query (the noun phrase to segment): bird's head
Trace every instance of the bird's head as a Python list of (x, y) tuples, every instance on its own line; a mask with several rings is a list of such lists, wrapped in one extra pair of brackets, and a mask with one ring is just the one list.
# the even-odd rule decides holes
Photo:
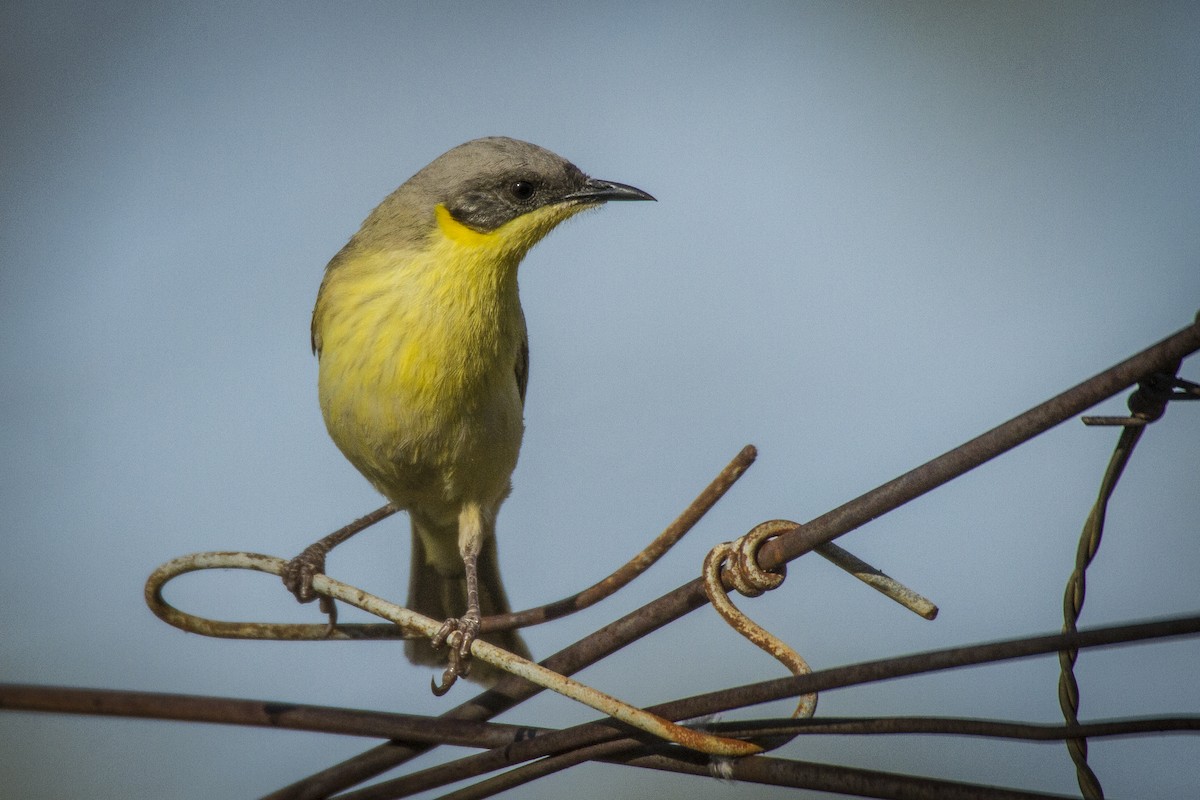
[[(559, 223), (579, 212), (614, 200), (655, 200), (650, 194), (626, 184), (591, 178), (567, 160), (537, 145), (505, 137), (488, 137), (467, 142), (443, 154), (413, 176), (375, 211), (385, 223), (388, 216), (405, 220), (405, 229), (421, 228), (431, 235), (442, 235), (466, 246), (495, 248), (519, 258)], [(391, 225), (376, 225), (378, 229), (396, 228)]]

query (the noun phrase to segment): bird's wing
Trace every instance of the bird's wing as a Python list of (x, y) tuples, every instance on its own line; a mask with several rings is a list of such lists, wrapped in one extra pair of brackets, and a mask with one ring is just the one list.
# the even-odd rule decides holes
[(527, 333), (523, 332), (520, 344), (517, 360), (515, 366), (515, 376), (520, 398), (523, 404), (525, 399), (528, 382), (529, 366), (529, 350)]
[(319, 305), (314, 307), (310, 329), (310, 340), (313, 354), (319, 358), (322, 347), (322, 340), (318, 330), (318, 320), (317, 316)]

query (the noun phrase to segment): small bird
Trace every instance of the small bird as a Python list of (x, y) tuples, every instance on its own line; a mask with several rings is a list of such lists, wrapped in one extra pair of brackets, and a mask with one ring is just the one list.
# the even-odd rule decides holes
[[(326, 268), (312, 316), (311, 343), (319, 362), (319, 401), (329, 434), (342, 453), (393, 505), (408, 510), (412, 531), (412, 558), (408, 608), (445, 622), (435, 641), (408, 640), (405, 653), (417, 664), (445, 663), (434, 647), (449, 642), (452, 651), (443, 689), (469, 670), (469, 647), (480, 631), (480, 618), (510, 611), (498, 568), (495, 532), (497, 513), (509, 493), (524, 431), (523, 408), (529, 369), (527, 330), (518, 295), (518, 266), (528, 251), (557, 225), (580, 212), (614, 200), (655, 200), (633, 186), (588, 177), (572, 163), (541, 147), (502, 136), (469, 141), (442, 154), (383, 200)], [(283, 579), (301, 601), (312, 600), (311, 575), (324, 569), (323, 552), (315, 558), (296, 557)], [(529, 651), (515, 630), (484, 635), (483, 639), (528, 659)], [(498, 671), (484, 663), (469, 676), (488, 684), (499, 677)]]

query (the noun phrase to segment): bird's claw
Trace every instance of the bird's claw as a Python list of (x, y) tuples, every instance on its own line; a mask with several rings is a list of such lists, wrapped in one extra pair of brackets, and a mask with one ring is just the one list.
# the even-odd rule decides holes
[(281, 577), (285, 586), (301, 604), (319, 600), (319, 610), (328, 616), (328, 623), (325, 633), (326, 638), (333, 632), (337, 623), (337, 609), (333, 598), (317, 594), (313, 588), (313, 579), (316, 574), (324, 574), (326, 551), (317, 545), (312, 545), (285, 564)]
[(432, 639), (432, 645), (436, 649), (448, 644), (449, 650), (448, 654), (449, 664), (442, 676), (440, 685), (431, 678), (431, 689), (434, 695), (441, 696), (447, 693), (459, 677), (468, 677), (471, 667), (471, 645), (478, 636), (480, 629), (480, 620), (478, 616), (467, 615), (463, 617), (447, 619)]
[(469, 658), (471, 646), (479, 634), (481, 626), (480, 618), (476, 615), (467, 614), (460, 618), (450, 618), (444, 622), (432, 639), (432, 645), (436, 649), (448, 644), (452, 651), (457, 651), (461, 660)]
[(443, 673), (441, 683), (437, 683), (431, 677), (431, 690), (434, 695), (439, 697), (445, 695), (456, 682), (459, 677), (467, 677), (470, 672), (471, 663), (469, 659), (462, 658), (458, 647), (452, 647), (449, 653), (449, 665)]

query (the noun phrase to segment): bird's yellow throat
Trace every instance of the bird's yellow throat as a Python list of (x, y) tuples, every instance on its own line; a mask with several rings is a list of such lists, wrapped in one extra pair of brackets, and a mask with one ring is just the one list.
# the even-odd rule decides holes
[(580, 203), (548, 206), (515, 219), (488, 233), (476, 231), (457, 221), (443, 204), (435, 207), (436, 227), (421, 249), (395, 252), (358, 252), (331, 271), (322, 290), (314, 320), (315, 340), (322, 345), (321, 399), (333, 436), (345, 450), (361, 450), (350, 459), (361, 465), (375, 460), (362, 439), (381, 440), (407, 429), (440, 426), (444, 415), (454, 415), (460, 402), (471, 399), (471, 387), (493, 369), (511, 379), (512, 357), (500, 358), (502, 352), (515, 353), (524, 330), (517, 294), (516, 269), (526, 252), (560, 222), (589, 207)]
[(490, 232), (479, 232), (457, 221), (443, 203), (435, 207), (435, 215), (438, 229), (444, 237), (463, 247), (515, 253), (518, 260), (558, 224), (591, 206), (584, 204), (561, 204), (545, 206), (516, 218)]

